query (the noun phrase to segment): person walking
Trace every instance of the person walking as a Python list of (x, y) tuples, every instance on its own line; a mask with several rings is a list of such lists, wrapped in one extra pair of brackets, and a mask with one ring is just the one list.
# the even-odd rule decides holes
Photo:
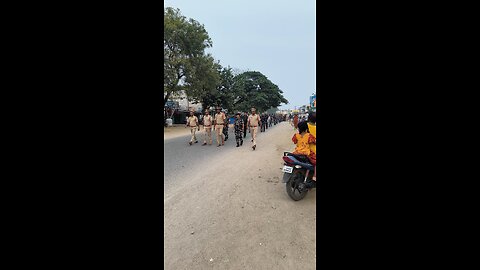
[(217, 147), (224, 145), (223, 129), (226, 123), (226, 119), (225, 114), (221, 112), (220, 107), (217, 107), (216, 109), (216, 113), (214, 117), (214, 129), (216, 133), (217, 141)]
[(252, 145), (252, 149), (255, 150), (256, 148), (256, 137), (259, 125), (261, 124), (261, 120), (259, 115), (257, 113), (256, 115), (256, 110), (253, 106), (251, 109), (251, 115), (249, 115), (248, 120), (248, 125), (250, 132), (252, 136), (252, 141), (251, 139)]
[(261, 118), (260, 116), (261, 122), (261, 132), (265, 132), (266, 128), (264, 127), (266, 126), (265, 123), (266, 125), (265, 113), (262, 113)]
[(209, 115), (209, 111), (207, 108), (205, 111), (205, 115), (203, 116), (204, 134), (204, 143), (201, 145), (203, 146), (207, 144), (207, 138), (208, 140), (209, 145), (212, 145), (212, 133), (211, 135), (212, 129), (213, 119), (211, 115)]
[(222, 112), (225, 114), (226, 120), (226, 124), (223, 129), (223, 134), (225, 138), (225, 141), (229, 140), (228, 139), (229, 123), (229, 119), (227, 115), (226, 115), (224, 111)]
[[(259, 127), (258, 127), (260, 132), (263, 132), (263, 128), (259, 123)], [(263, 120), (263, 115), (262, 114), (258, 114), (258, 116), (261, 122), (262, 118)]]
[(295, 114), (293, 118), (293, 123), (294, 129), (295, 131), (298, 127), (298, 125), (299, 119), (298, 114)]
[(248, 114), (246, 112), (242, 112), (242, 117), (241, 117), (243, 121), (244, 125), (243, 130), (243, 138), (246, 138), (247, 126)]
[(196, 136), (196, 134), (195, 134), (197, 129), (200, 130), (199, 121), (198, 123), (198, 118), (195, 116), (193, 111), (190, 111), (190, 115), (187, 119), (187, 123), (185, 127), (189, 126), (191, 131), (191, 139), (189, 143), (189, 145), (192, 145), (195, 140), (195, 143), (198, 143)]
[(268, 114), (266, 113), (264, 113), (264, 120), (263, 118), (262, 123), (264, 127), (264, 131), (266, 131), (267, 128), (268, 130)]
[(243, 145), (243, 138), (242, 136), (244, 132), (244, 122), (239, 112), (236, 115), (234, 123), (235, 136), (237, 145), (235, 146), (238, 147), (242, 145)]

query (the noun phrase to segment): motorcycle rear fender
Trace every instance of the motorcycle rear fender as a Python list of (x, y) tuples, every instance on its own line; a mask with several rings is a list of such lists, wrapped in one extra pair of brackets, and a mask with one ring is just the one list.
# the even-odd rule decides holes
[(292, 174), (286, 173), (284, 173), (282, 181), (283, 183), (287, 183), (291, 175)]

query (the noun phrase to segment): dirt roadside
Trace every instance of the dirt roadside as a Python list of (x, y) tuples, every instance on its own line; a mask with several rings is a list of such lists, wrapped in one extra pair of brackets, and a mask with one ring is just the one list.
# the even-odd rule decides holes
[[(285, 186), (281, 181), (283, 162), (281, 158), (283, 151), (291, 151), (294, 147), (291, 138), (294, 132), (288, 123), (283, 122), (260, 136), (257, 143), (258, 147), (256, 151), (252, 151), (249, 140), (245, 141), (243, 147), (229, 149), (225, 148), (225, 154), (211, 157), (200, 172), (186, 174), (190, 179), (182, 186), (177, 187), (164, 196), (164, 269), (315, 269), (316, 223), (315, 190), (309, 193), (304, 200), (297, 202), (290, 199), (286, 193)], [(213, 164), (225, 164), (220, 167)]]
[[(166, 140), (170, 139), (187, 135), (190, 135), (190, 128), (185, 128), (185, 124), (175, 124), (172, 126), (164, 128), (164, 140)], [(197, 134), (200, 135), (203, 131), (203, 125), (200, 126), (200, 131), (197, 131)], [(233, 124), (229, 124), (229, 129), (233, 128)], [(201, 136), (197, 136), (199, 138), (201, 138)]]

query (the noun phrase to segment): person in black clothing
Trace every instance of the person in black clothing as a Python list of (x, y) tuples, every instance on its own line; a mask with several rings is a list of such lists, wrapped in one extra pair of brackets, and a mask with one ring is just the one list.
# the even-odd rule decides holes
[(227, 115), (227, 120), (226, 118), (227, 123), (224, 127), (223, 129), (223, 133), (225, 137), (225, 141), (229, 140), (228, 139), (229, 123), (229, 118)]
[(262, 113), (261, 118), (260, 116), (261, 120), (261, 132), (265, 132), (266, 123), (265, 114), (266, 113)]
[(268, 127), (268, 114), (265, 114), (264, 117), (265, 123), (266, 121), (265, 126), (265, 130), (268, 129), (269, 125)]
[(235, 146), (238, 147), (242, 145), (243, 145), (243, 141), (242, 134), (244, 130), (245, 126), (242, 117), (241, 119), (240, 113), (238, 113), (235, 115), (234, 128), (235, 136), (237, 145)]
[(244, 112), (242, 113), (242, 117), (241, 117), (243, 121), (244, 125), (243, 132), (243, 138), (246, 138), (247, 126), (246, 126), (248, 118), (248, 114)]
[(259, 114), (260, 119), (262, 123), (260, 124), (259, 128), (260, 132), (263, 132), (263, 123), (264, 121), (263, 114)]

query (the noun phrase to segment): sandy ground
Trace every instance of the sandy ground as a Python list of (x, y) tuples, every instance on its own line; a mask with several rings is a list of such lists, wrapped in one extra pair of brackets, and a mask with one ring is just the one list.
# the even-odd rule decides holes
[(186, 179), (164, 193), (164, 268), (169, 270), (186, 269), (315, 269), (316, 259), (315, 253), (316, 245), (316, 196), (315, 189), (308, 194), (304, 200), (296, 202), (289, 198), (285, 190), (285, 184), (281, 183), (283, 161), (282, 160), (283, 151), (292, 151), (294, 146), (291, 140), (294, 131), (288, 123), (284, 122), (265, 132), (258, 135), (257, 150), (252, 151), (248, 134), (243, 147), (238, 148), (232, 147), (216, 148), (215, 154), (190, 166), (181, 176)]
[[(166, 140), (183, 136), (191, 134), (190, 133), (190, 128), (185, 128), (185, 125), (183, 124), (175, 124), (172, 126), (164, 128), (164, 140)], [(203, 125), (201, 125), (200, 128), (201, 132), (203, 129)], [(230, 124), (229, 123), (229, 127), (231, 128), (234, 126)]]

